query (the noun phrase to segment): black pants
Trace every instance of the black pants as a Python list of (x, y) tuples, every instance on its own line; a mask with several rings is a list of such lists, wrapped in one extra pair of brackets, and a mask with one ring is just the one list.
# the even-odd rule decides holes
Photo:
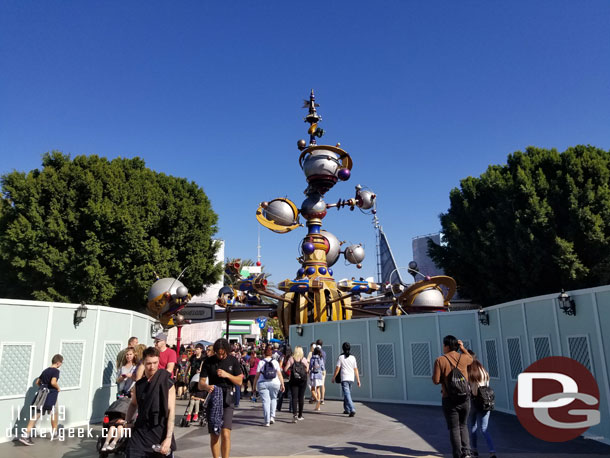
[(469, 454), (470, 450), (469, 437), (469, 433), (467, 423), (470, 407), (470, 399), (460, 402), (456, 402), (448, 398), (443, 398), (442, 402), (442, 406), (449, 431), (453, 454), (453, 458), (460, 458)]
[[(298, 383), (294, 382), (290, 382), (290, 387), (292, 399), (292, 409), (293, 415), (297, 415), (297, 411), (299, 417), (302, 417), (304, 404), (304, 400), (307, 384), (308, 383), (304, 380)], [(298, 404), (298, 411), (297, 408), (297, 402)]]

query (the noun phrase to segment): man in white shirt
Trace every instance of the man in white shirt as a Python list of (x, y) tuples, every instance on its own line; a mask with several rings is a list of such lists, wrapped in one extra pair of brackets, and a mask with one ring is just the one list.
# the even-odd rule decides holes
[(350, 417), (355, 416), (356, 411), (351, 396), (351, 388), (354, 381), (356, 380), (359, 388), (361, 385), (356, 359), (350, 352), (351, 347), (349, 342), (344, 342), (342, 346), (343, 352), (338, 359), (334, 373), (331, 382), (334, 383), (337, 376), (340, 372), (341, 385), (344, 399), (344, 414), (349, 414)]

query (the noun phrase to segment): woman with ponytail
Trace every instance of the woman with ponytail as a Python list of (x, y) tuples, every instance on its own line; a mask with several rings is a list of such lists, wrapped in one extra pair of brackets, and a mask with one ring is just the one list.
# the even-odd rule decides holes
[(473, 358), (473, 362), (468, 367), (468, 379), (471, 387), (472, 401), (470, 423), (470, 438), (471, 454), (475, 457), (479, 456), (477, 449), (477, 430), (480, 430), (486, 441), (491, 458), (496, 458), (494, 445), (488, 430), (488, 424), (491, 410), (484, 410), (478, 400), (480, 387), (489, 387), (489, 374), (478, 359), (473, 351), (467, 350)]

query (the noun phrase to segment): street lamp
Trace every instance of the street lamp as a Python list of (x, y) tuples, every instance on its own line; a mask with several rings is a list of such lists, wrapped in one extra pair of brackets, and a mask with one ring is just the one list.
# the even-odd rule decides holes
[(561, 293), (558, 298), (559, 307), (563, 312), (565, 314), (573, 317), (576, 313), (576, 308), (575, 301), (562, 289)]
[(488, 312), (483, 310), (479, 310), (478, 312), (478, 316), (480, 324), (483, 325), (487, 326), (490, 324), (489, 320), (489, 316)]
[(87, 310), (88, 310), (84, 302), (81, 302), (79, 307), (74, 311), (74, 314), (73, 323), (76, 328), (86, 317), (87, 315)]
[(157, 321), (151, 324), (151, 337), (154, 338), (163, 330), (163, 327), (160, 322)]

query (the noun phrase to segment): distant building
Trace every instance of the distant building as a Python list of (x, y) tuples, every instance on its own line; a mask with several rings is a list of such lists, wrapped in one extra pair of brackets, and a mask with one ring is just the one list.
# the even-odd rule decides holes
[(433, 261), (428, 254), (428, 243), (430, 240), (437, 245), (440, 245), (441, 241), (441, 233), (436, 233), (414, 237), (412, 241), (413, 260), (418, 264), (418, 271), (425, 275), (432, 276), (445, 275), (444, 271), (435, 265)]

